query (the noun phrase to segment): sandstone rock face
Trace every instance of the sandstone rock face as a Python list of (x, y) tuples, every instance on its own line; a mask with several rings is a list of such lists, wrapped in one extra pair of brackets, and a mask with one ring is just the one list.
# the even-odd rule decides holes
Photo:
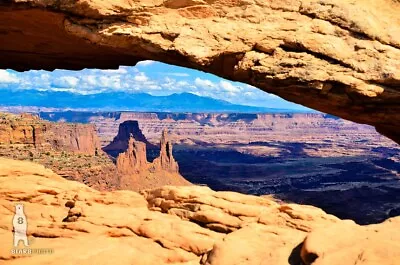
[(18, 115), (0, 113), (0, 144), (19, 144), (32, 145), (36, 148), (44, 151), (46, 150), (65, 151), (74, 153), (95, 155), (95, 153), (100, 151), (100, 141), (95, 131), (95, 125), (63, 123), (54, 123), (42, 120), (38, 116), (26, 114)]
[[(172, 156), (172, 145), (164, 134), (163, 151), (155, 163), (148, 163), (146, 156), (146, 146), (147, 140), (140, 130), (137, 122), (126, 122), (120, 126), (121, 130), (110, 147), (119, 153), (120, 148), (126, 145), (126, 151), (119, 155), (115, 165), (111, 158), (100, 149), (100, 142), (93, 125), (66, 123), (57, 123), (41, 120), (37, 116), (27, 115), (0, 114), (0, 156), (23, 160), (31, 160), (50, 168), (66, 179), (78, 181), (98, 190), (107, 190), (126, 189), (138, 191), (147, 188), (152, 188), (164, 185), (192, 185), (179, 174), (177, 163)], [(123, 138), (133, 132), (138, 140), (134, 138)], [(166, 148), (169, 144), (169, 154)], [(145, 142), (138, 141), (143, 139)]]
[(154, 160), (153, 165), (154, 163), (154, 168), (155, 170), (160, 169), (170, 171), (168, 172), (178, 173), (179, 171), (178, 163), (175, 160), (172, 153), (172, 143), (169, 139), (168, 137), (168, 133), (166, 129), (162, 130), (162, 135), (160, 143), (160, 153), (159, 157)]
[(143, 134), (139, 127), (138, 121), (134, 120), (127, 120), (119, 124), (118, 134), (117, 134), (111, 143), (104, 147), (103, 150), (107, 152), (111, 152), (115, 154), (118, 154), (127, 150), (130, 145), (129, 143), (131, 136), (135, 140), (143, 143), (147, 146), (152, 147), (152, 144), (149, 143), (146, 138)]
[[(400, 218), (393, 218), (381, 224), (366, 226), (359, 226), (350, 221), (342, 221), (315, 207), (280, 203), (270, 199), (229, 192), (215, 192), (205, 187), (194, 186), (182, 187), (169, 186), (143, 191), (141, 195), (131, 191), (99, 192), (80, 183), (66, 180), (37, 164), (0, 158), (0, 259), (6, 264), (129, 264), (174, 264), (197, 265), (244, 264), (248, 265), (271, 264), (351, 264), (372, 265), (381, 264), (396, 265), (399, 259)], [(16, 203), (23, 203), (28, 225), (26, 229), (31, 249), (48, 249), (52, 254), (13, 255), (12, 221)], [(24, 249), (21, 243), (17, 249)]]
[(151, 59), (202, 70), (233, 80), (247, 83), (291, 101), (360, 123), (365, 123), (375, 126), (378, 131), (399, 142), (400, 59), (399, 2), (390, 0), (369, 1), (331, 0), (284, 0), (263, 1), (255, 0), (243, 1), (227, 0), (205, 1), (127, 1), (107, 2), (94, 0), (62, 1), (27, 0), (23, 1), (12, 0), (1, 4), (0, 11), (0, 30), (5, 33), (0, 51), (0, 68), (10, 68), (18, 70), (37, 69), (80, 69), (86, 67), (115, 68), (119, 65), (132, 65), (139, 60)]
[[(160, 143), (160, 155), (151, 163), (147, 161), (147, 144), (149, 144), (139, 128), (137, 121), (126, 121), (120, 125), (119, 133), (114, 139), (114, 141), (103, 149), (111, 153), (115, 152), (118, 153), (120, 148), (124, 146), (127, 141), (127, 149), (123, 152), (118, 154), (116, 161), (117, 172), (121, 174), (120, 179), (120, 186), (122, 189), (127, 188), (136, 191), (147, 188), (152, 188), (167, 185), (190, 185), (190, 183), (179, 174), (179, 167), (172, 154), (172, 144), (168, 137), (167, 130), (163, 131)], [(143, 139), (145, 142), (138, 140)]]
[(147, 170), (148, 166), (146, 155), (146, 147), (145, 143), (137, 141), (132, 137), (130, 137), (127, 150), (123, 153), (119, 154), (116, 163), (118, 171), (124, 174), (129, 174), (138, 173), (143, 170)]

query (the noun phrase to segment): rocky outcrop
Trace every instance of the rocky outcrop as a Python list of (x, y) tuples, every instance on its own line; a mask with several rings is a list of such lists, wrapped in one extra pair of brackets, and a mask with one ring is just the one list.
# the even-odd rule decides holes
[(125, 120), (124, 122), (120, 123), (118, 128), (118, 132), (111, 143), (104, 147), (103, 150), (109, 153), (116, 155), (127, 150), (130, 144), (128, 144), (131, 138), (137, 141), (144, 143), (147, 148), (151, 148), (154, 146), (150, 143), (149, 143), (139, 127), (138, 121), (134, 120)]
[[(179, 167), (172, 154), (172, 144), (168, 137), (167, 130), (163, 131), (160, 143), (160, 155), (151, 163), (147, 161), (147, 152), (146, 143), (136, 139), (145, 139), (145, 138), (138, 126), (137, 121), (129, 121), (121, 124), (119, 132), (112, 143), (106, 148), (103, 150), (114, 151), (115, 147), (122, 146), (124, 142), (128, 142), (126, 151), (118, 154), (116, 161), (117, 172), (121, 174), (120, 179), (120, 187), (136, 190), (141, 190), (147, 188), (152, 188), (167, 185), (190, 185), (190, 183), (179, 174)], [(129, 138), (124, 138), (128, 135), (125, 134), (126, 130), (121, 128), (125, 128), (126, 124), (134, 124), (135, 132), (139, 137), (130, 132)]]
[(20, 144), (25, 145), (31, 145), (40, 150), (45, 151), (62, 151), (83, 154), (94, 155), (100, 151), (100, 141), (96, 133), (94, 125), (86, 124), (58, 123), (54, 123), (42, 120), (36, 115), (25, 114), (17, 115), (2, 113), (0, 117), (0, 145)]
[[(155, 163), (147, 163), (146, 152), (146, 146), (147, 140), (140, 130), (137, 122), (126, 122), (121, 125), (119, 133), (110, 145), (112, 149), (119, 153), (121, 148), (126, 147), (125, 152), (119, 154), (115, 165), (111, 157), (100, 149), (100, 142), (97, 136), (94, 125), (90, 124), (58, 123), (41, 120), (37, 116), (28, 114), (16, 115), (3, 113), (0, 117), (0, 156), (21, 160), (31, 160), (50, 168), (66, 179), (78, 181), (98, 190), (107, 190), (126, 189), (138, 191), (147, 188), (152, 188), (164, 185), (191, 185), (179, 173), (177, 164), (172, 156), (172, 145), (164, 134), (160, 156)], [(167, 152), (167, 145), (171, 146)]]
[[(215, 192), (206, 187), (193, 186), (185, 187), (175, 187), (169, 186), (145, 191), (140, 194), (130, 191), (99, 192), (80, 183), (66, 180), (37, 164), (0, 158), (0, 260), (8, 264), (41, 264), (44, 260), (49, 264), (113, 264), (117, 255), (120, 264), (180, 264), (193, 265), (244, 264), (248, 265), (271, 264), (306, 264), (321, 265), (342, 263), (368, 265), (376, 264), (397, 265), (399, 260), (400, 224), (399, 218), (393, 218), (381, 224), (366, 226), (360, 226), (350, 221), (342, 221), (315, 207), (280, 203), (270, 199), (229, 192)], [(12, 224), (16, 203), (23, 203), (28, 225), (27, 232), (30, 248), (52, 254), (14, 254)], [(18, 251), (25, 249), (20, 242)]]
[(5, 113), (0, 113), (0, 156), (21, 160), (27, 160), (34, 161), (43, 165), (53, 170), (66, 179), (78, 181), (99, 190), (113, 190), (119, 188), (119, 178), (113, 161), (101, 150), (99, 138), (96, 133), (94, 125), (85, 124), (48, 122), (40, 119), (37, 115), (25, 114), (17, 115)]
[(130, 121), (125, 121), (120, 124), (118, 134), (110, 144), (102, 149), (112, 155), (115, 154), (119, 154), (117, 158), (117, 167), (120, 172), (129, 173), (151, 170), (153, 172), (157, 172), (166, 171), (179, 174), (179, 167), (172, 154), (172, 143), (169, 139), (167, 130), (165, 128), (162, 132), (160, 143), (160, 154), (152, 163), (148, 163), (146, 150), (150, 148), (153, 149), (156, 147), (149, 143), (139, 127), (138, 121)]
[(131, 136), (128, 142), (128, 146), (127, 150), (123, 153), (119, 154), (116, 161), (116, 164), (118, 171), (124, 174), (132, 174), (141, 172), (148, 169), (148, 164), (146, 156), (146, 144), (142, 142), (135, 140), (135, 138)]
[(175, 160), (172, 153), (172, 143), (169, 139), (168, 137), (168, 133), (166, 129), (162, 130), (162, 135), (160, 143), (160, 156), (153, 161), (153, 166), (154, 170), (165, 170), (174, 173), (178, 173), (179, 171), (178, 163)]
[(400, 58), (400, 38), (398, 33), (400, 5), (398, 1), (387, 0), (373, 1), (326, 0), (318, 1), (313, 0), (235, 1), (231, 0), (201, 1), (129, 1), (107, 2), (94, 0), (62, 1), (27, 0), (21, 1), (4, 1), (0, 7), (0, 31), (6, 34), (0, 50), (0, 68), (21, 70), (36, 69), (81, 69), (85, 67), (115, 68), (121, 65), (132, 65), (143, 59), (151, 59), (202, 70), (233, 80), (247, 83), (291, 101), (360, 123), (365, 123), (375, 126), (378, 131), (399, 142)]

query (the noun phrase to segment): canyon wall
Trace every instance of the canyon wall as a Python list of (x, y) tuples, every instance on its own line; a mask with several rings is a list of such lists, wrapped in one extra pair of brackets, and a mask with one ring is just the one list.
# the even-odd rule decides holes
[[(129, 120), (137, 120), (142, 131), (153, 145), (158, 143), (160, 134), (165, 127), (171, 132), (171, 136), (175, 143), (191, 145), (216, 144), (222, 144), (234, 141), (244, 144), (257, 141), (266, 141), (278, 139), (287, 142), (304, 142), (315, 141), (314, 137), (323, 138), (330, 143), (343, 139), (353, 138), (355, 141), (369, 139), (379, 140), (384, 145), (393, 145), (393, 142), (386, 138), (378, 135), (373, 127), (354, 123), (329, 115), (318, 113), (280, 113), (274, 114), (198, 113), (139, 113), (131, 112), (95, 113), (87, 114), (87, 118), (81, 121), (95, 124), (103, 145), (109, 144), (117, 132), (119, 124)], [(68, 113), (69, 120), (82, 116), (79, 112), (75, 114)], [(55, 120), (67, 118), (62, 112), (57, 114)], [(41, 113), (42, 116), (51, 119), (52, 113)]]
[(231, 80), (244, 82), (293, 102), (360, 123), (370, 124), (383, 134), (399, 142), (400, 106), (400, 35), (397, 31), (400, 27), (400, 2), (390, 0), (369, 1), (333, 0), (281, 0), (263, 1), (255, 0), (243, 1), (227, 0), (205, 1), (127, 1), (107, 2), (94, 0), (62, 1), (50, 0), (30, 0), (22, 1), (13, 0), (0, 2), (0, 31), (4, 34), (0, 51), (0, 68), (17, 70), (48, 69), (116, 68), (120, 65), (133, 65), (140, 60), (149, 59), (202, 70)]
[(146, 148), (158, 148), (148, 142), (140, 129), (137, 121), (128, 121), (120, 124), (118, 134), (114, 137), (114, 141), (105, 149), (117, 156), (116, 165), (108, 155), (101, 150), (100, 142), (93, 124), (83, 124), (50, 122), (45, 120), (41, 120), (37, 115), (23, 114), (17, 115), (4, 113), (0, 113), (0, 156), (21, 160), (30, 160), (46, 166), (65, 178), (81, 182), (98, 190), (105, 190), (128, 189), (138, 191), (145, 188), (156, 187), (164, 185), (191, 185), (179, 173), (177, 163), (172, 156), (172, 144), (166, 132), (161, 133), (160, 154), (152, 163), (147, 162)]
[(0, 144), (23, 144), (32, 145), (36, 148), (42, 150), (64, 151), (83, 154), (94, 155), (101, 150), (100, 141), (96, 133), (95, 126), (90, 124), (53, 123), (39, 119), (37, 116), (28, 114), (15, 115), (7, 114), (1, 114), (0, 121)]

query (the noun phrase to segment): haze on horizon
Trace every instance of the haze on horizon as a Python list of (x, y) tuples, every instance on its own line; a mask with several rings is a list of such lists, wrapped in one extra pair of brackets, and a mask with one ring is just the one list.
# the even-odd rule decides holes
[[(6, 93), (12, 93), (30, 90), (38, 93), (45, 92), (67, 92), (79, 95), (104, 94), (116, 92), (129, 93), (147, 93), (154, 96), (163, 96), (182, 93), (190, 93), (204, 97), (227, 101), (233, 104), (252, 106), (267, 108), (309, 111), (306, 107), (286, 101), (279, 97), (262, 91), (249, 85), (224, 79), (214, 75), (191, 69), (166, 64), (154, 61), (141, 61), (135, 66), (120, 66), (119, 69), (111, 70), (85, 69), (80, 71), (56, 70), (51, 72), (42, 70), (33, 70), (21, 73), (11, 70), (0, 70), (0, 90)], [(85, 100), (80, 103), (85, 107)]]

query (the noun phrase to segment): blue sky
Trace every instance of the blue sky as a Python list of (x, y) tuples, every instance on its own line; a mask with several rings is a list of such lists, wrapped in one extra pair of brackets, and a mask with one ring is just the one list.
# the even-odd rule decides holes
[(51, 72), (41, 70), (39, 71), (33, 70), (21, 73), (10, 70), (0, 70), (0, 89), (33, 89), (41, 91), (49, 90), (56, 91), (68, 91), (73, 93), (88, 94), (116, 91), (131, 93), (143, 92), (155, 95), (167, 95), (175, 93), (189, 92), (195, 94), (225, 100), (237, 104), (265, 107), (274, 108), (307, 109), (302, 106), (288, 102), (274, 95), (266, 93), (249, 85), (236, 82), (232, 82), (204, 72), (194, 70), (153, 61), (141, 61), (135, 67), (122, 66), (115, 70), (86, 69), (79, 71), (57, 70)]

